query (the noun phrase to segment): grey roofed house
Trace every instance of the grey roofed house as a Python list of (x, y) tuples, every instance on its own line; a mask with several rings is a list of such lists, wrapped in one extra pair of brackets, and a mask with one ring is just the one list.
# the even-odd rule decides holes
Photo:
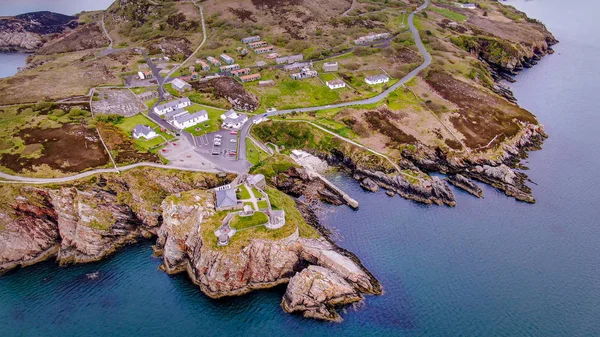
[(173, 120), (178, 123), (182, 124), (200, 117), (201, 119), (209, 117), (208, 116), (208, 114), (206, 110), (201, 110), (201, 111), (191, 114), (188, 113), (175, 116), (174, 116)]
[(237, 207), (237, 197), (234, 189), (227, 189), (221, 190), (216, 191), (216, 210), (225, 209), (231, 209)]
[(223, 122), (223, 125), (233, 127), (246, 121), (248, 118), (245, 114), (241, 114), (236, 118), (227, 117)]
[(247, 179), (248, 184), (250, 184), (251, 186), (255, 186), (260, 185), (262, 184), (260, 183), (265, 181), (265, 176), (261, 174), (257, 174), (255, 175), (249, 175)]
[(177, 100), (168, 102), (164, 104), (158, 106), (156, 107), (160, 110), (164, 110), (170, 108), (175, 108), (180, 105), (191, 105), (191, 102), (189, 98), (185, 97)]
[(379, 75), (370, 76), (366, 77), (366, 81), (367, 80), (371, 82), (377, 82), (382, 81), (389, 80), (389, 78), (387, 75), (383, 74), (379, 74)]
[(186, 110), (182, 108), (179, 108), (165, 114), (165, 119), (169, 120), (180, 114), (184, 114), (188, 113), (187, 110)]
[(135, 126), (133, 130), (133, 135), (141, 135), (146, 136), (146, 137), (152, 133), (154, 133), (154, 130), (151, 128), (147, 126), (142, 124), (139, 124)]

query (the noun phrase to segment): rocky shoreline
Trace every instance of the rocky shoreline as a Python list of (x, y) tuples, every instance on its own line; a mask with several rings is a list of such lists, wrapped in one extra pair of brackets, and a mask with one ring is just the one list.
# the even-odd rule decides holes
[(0, 19), (0, 52), (19, 52), (30, 53), (35, 52), (53, 37), (66, 31), (77, 27), (78, 25), (76, 17), (44, 11), (24, 14), (11, 17), (5, 17)]
[(226, 182), (205, 176), (191, 183), (186, 177), (166, 179), (162, 186), (167, 197), (157, 204), (144, 203), (143, 194), (129, 177), (123, 178), (107, 175), (86, 183), (58, 188), (46, 187), (5, 187), (3, 192), (14, 195), (14, 202), (0, 210), (0, 275), (19, 267), (24, 267), (53, 258), (61, 265), (99, 261), (125, 246), (143, 239), (156, 238), (155, 255), (164, 259), (160, 269), (170, 274), (185, 272), (204, 294), (212, 298), (244, 295), (251, 291), (289, 283), (288, 288), (282, 300), (282, 308), (289, 313), (301, 313), (307, 317), (339, 322), (342, 318), (337, 311), (340, 306), (364, 300), (365, 295), (382, 294), (381, 284), (361, 263), (357, 257), (328, 240), (329, 234), (319, 223), (309, 204), (299, 202), (299, 208), (306, 220), (324, 234), (319, 237), (302, 237), (297, 229), (290, 235), (279, 240), (252, 239), (240, 249), (229, 250), (215, 245), (202, 235), (202, 227), (215, 213), (213, 195), (207, 189)]

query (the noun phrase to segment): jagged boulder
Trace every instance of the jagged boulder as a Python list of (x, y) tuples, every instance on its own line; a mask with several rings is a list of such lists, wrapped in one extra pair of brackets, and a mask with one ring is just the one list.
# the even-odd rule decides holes
[(300, 312), (306, 317), (315, 318), (339, 322), (343, 320), (335, 310), (335, 306), (344, 305), (362, 300), (362, 297), (355, 287), (354, 287), (342, 277), (336, 273), (326, 268), (318, 266), (310, 266), (296, 274), (289, 282), (286, 292), (282, 301), (282, 306), (285, 311), (291, 313), (296, 312)]

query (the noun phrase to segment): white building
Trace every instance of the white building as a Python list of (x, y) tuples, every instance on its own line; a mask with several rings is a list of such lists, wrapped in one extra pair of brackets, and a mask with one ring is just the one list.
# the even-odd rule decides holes
[(171, 82), (173, 89), (174, 89), (180, 92), (183, 92), (191, 89), (191, 85), (188, 83), (178, 78), (176, 78)]
[(182, 109), (186, 107), (191, 106), (191, 101), (186, 97), (187, 98), (182, 98), (175, 101), (168, 102), (164, 104), (155, 107), (154, 110), (155, 113), (162, 116), (163, 115), (169, 112), (171, 112), (178, 109)]
[(380, 40), (386, 39), (390, 37), (390, 33), (376, 33), (378, 34), (373, 33), (366, 36), (363, 36), (358, 38), (353, 42), (357, 45), (362, 45), (371, 43)]
[(145, 125), (139, 124), (134, 127), (132, 134), (132, 136), (136, 139), (144, 138), (148, 140), (152, 139), (158, 136), (158, 134), (151, 128)]
[(389, 82), (389, 78), (388, 76), (384, 74), (379, 74), (381, 75), (369, 76), (365, 78), (365, 82), (370, 85), (373, 85), (385, 83)]
[(139, 76), (140, 80), (145, 80), (145, 76), (143, 72), (139, 71), (138, 74), (138, 78)]
[(220, 117), (222, 120), (226, 120), (228, 118), (234, 118), (234, 119), (239, 117), (239, 114), (233, 110), (229, 110), (220, 116)]
[(336, 79), (331, 81), (326, 82), (327, 86), (332, 90), (346, 87), (346, 83), (342, 80), (340, 79)]
[(299, 80), (308, 78), (317, 77), (318, 75), (319, 74), (315, 71), (308, 68), (304, 68), (300, 71), (302, 72), (291, 74), (291, 77), (296, 80)]
[(335, 72), (339, 70), (339, 66), (338, 62), (325, 62), (323, 65), (323, 70), (326, 72)]
[(221, 54), (220, 57), (226, 64), (232, 64), (236, 61), (233, 58), (226, 54)]
[(240, 41), (245, 44), (248, 44), (252, 42), (257, 42), (261, 40), (261, 37), (257, 35), (258, 36), (252, 36), (244, 38)]
[(475, 9), (477, 8), (476, 4), (472, 3), (463, 3), (459, 4), (460, 7), (466, 9)]
[(298, 62), (303, 60), (303, 55), (301, 54), (296, 54), (298, 55), (293, 55), (289, 56), (281, 57), (276, 58), (276, 63), (279, 64), (285, 64), (283, 63), (291, 64), (295, 62)]
[(300, 150), (294, 149), (296, 150), (292, 150), (291, 157), (295, 160), (299, 160), (308, 157), (310, 154), (302, 150)]
[(172, 121), (172, 125), (180, 129), (188, 128), (205, 121), (209, 120), (207, 111), (203, 110), (192, 114), (183, 114), (175, 116)]
[(230, 118), (225, 118), (223, 124), (223, 128), (232, 129), (240, 129), (248, 119), (247, 115), (243, 114), (239, 115), (235, 114), (238, 116), (236, 118), (228, 117)]

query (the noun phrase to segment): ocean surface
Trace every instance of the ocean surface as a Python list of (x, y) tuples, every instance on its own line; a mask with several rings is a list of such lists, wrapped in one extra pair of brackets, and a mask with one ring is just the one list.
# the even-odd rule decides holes
[[(134, 245), (101, 263), (60, 268), (50, 262), (22, 269), (0, 278), (0, 327), (3, 336), (176, 336), (190, 335), (301, 336), (600, 336), (600, 230), (598, 192), (600, 188), (600, 115), (597, 107), (600, 46), (597, 35), (600, 30), (596, 14), (600, 8), (596, 1), (510, 0), (512, 4), (543, 21), (562, 43), (555, 46), (556, 53), (543, 59), (537, 66), (519, 74), (517, 83), (511, 85), (521, 105), (534, 113), (546, 127), (549, 137), (541, 151), (532, 152), (526, 163), (537, 203), (533, 205), (518, 202), (488, 186), (483, 186), (485, 199), (478, 199), (456, 189), (457, 208), (420, 205), (400, 198), (363, 192), (357, 184), (344, 174), (330, 174), (333, 180), (360, 202), (360, 210), (354, 211), (346, 207), (326, 207), (325, 223), (336, 232), (338, 243), (356, 254), (384, 285), (385, 295), (367, 298), (363, 306), (345, 309), (342, 324), (323, 323), (283, 313), (280, 303), (285, 287), (256, 292), (242, 297), (216, 301), (206, 298), (184, 275), (172, 277), (157, 270), (159, 260), (151, 257), (151, 242)], [(100, 277), (89, 281), (84, 274), (98, 271)]]
[(0, 78), (10, 77), (16, 74), (19, 67), (22, 67), (26, 65), (26, 59), (29, 54), (21, 53), (4, 53), (0, 52)]
[[(38, 11), (51, 11), (68, 15), (73, 15), (82, 11), (98, 10), (107, 9), (115, 0), (22, 0), (18, 1), (10, 0), (0, 0), (0, 16), (9, 16)], [(12, 76), (17, 73), (17, 68), (26, 65), (27, 54), (19, 53), (0, 53), (0, 78)]]

